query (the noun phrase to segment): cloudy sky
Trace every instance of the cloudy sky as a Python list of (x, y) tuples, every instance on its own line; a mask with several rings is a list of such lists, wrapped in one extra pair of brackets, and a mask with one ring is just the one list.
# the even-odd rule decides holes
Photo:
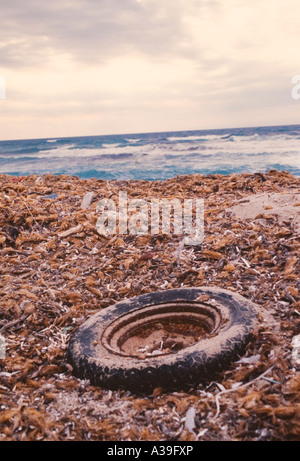
[(298, 0), (52, 0), (48, 2), (40, 0), (0, 0), (1, 23), (0, 32), (0, 76), (6, 80), (6, 100), (0, 100), (0, 140), (11, 139), (185, 130), (300, 123), (300, 100), (294, 100), (291, 95), (293, 77), (300, 74), (300, 17)]

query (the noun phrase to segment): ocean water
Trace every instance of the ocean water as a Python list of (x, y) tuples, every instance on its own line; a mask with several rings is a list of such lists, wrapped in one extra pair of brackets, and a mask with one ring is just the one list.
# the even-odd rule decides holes
[(24, 140), (0, 141), (0, 173), (19, 176), (33, 174), (41, 175), (49, 173), (74, 175), (83, 178), (99, 178), (109, 180), (115, 179), (120, 180), (132, 179), (163, 180), (180, 175), (200, 173), (204, 175), (220, 173), (219, 174), (266, 172), (271, 169), (288, 171), (296, 176), (300, 176), (300, 125), (287, 126), (265, 127), (169, 132), (98, 136), (72, 137)]

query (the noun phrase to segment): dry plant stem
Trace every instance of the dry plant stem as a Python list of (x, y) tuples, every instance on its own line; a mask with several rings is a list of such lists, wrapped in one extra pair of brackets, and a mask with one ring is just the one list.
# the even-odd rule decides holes
[(0, 333), (3, 332), (9, 328), (18, 324), (26, 320), (29, 315), (25, 315), (20, 318), (9, 322), (5, 324), (5, 325), (0, 328)]
[(26, 202), (26, 200), (23, 196), (22, 194), (18, 194), (18, 195), (22, 200), (24, 204), (25, 205), (27, 210), (33, 219), (35, 223), (38, 226), (39, 225), (31, 211)]
[(83, 228), (83, 226), (82, 225), (78, 225), (74, 227), (73, 226), (70, 230), (69, 228), (68, 230), (58, 234), (58, 235), (60, 238), (64, 238), (76, 233), (80, 232)]
[(224, 391), (219, 392), (216, 397), (216, 405), (217, 409), (216, 414), (213, 418), (213, 420), (216, 420), (218, 417), (220, 413), (220, 405), (219, 400), (220, 396), (236, 391), (249, 386), (260, 379), (261, 379), (267, 374), (275, 367), (273, 366), (272, 366), (263, 373), (254, 379), (249, 382), (242, 385), (238, 387), (236, 387), (232, 389), (228, 389)]

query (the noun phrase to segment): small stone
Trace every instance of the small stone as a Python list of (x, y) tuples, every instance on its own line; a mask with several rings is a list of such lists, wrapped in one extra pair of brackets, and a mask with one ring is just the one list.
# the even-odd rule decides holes
[(94, 194), (94, 192), (87, 192), (84, 196), (81, 203), (81, 209), (88, 209), (90, 206), (93, 200)]
[(196, 410), (194, 407), (190, 407), (192, 408), (189, 408), (186, 414), (185, 423), (185, 427), (189, 432), (193, 432), (193, 431), (196, 427), (195, 420), (196, 414)]

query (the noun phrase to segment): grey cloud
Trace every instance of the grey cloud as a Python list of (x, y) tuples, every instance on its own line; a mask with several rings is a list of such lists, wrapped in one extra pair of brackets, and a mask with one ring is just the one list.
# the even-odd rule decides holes
[(152, 0), (141, 3), (135, 0), (82, 0), (41, 2), (41, 0), (12, 0), (8, 2), (4, 0), (0, 0), (1, 4), (0, 53), (0, 67), (5, 66), (23, 67), (45, 62), (49, 53), (56, 51), (69, 54), (74, 58), (83, 62), (98, 62), (114, 56), (130, 52), (138, 52), (159, 58), (179, 54), (189, 53), (189, 39), (188, 32), (185, 28), (182, 13), (189, 9), (188, 2), (181, 0), (176, 2), (168, 0)]

